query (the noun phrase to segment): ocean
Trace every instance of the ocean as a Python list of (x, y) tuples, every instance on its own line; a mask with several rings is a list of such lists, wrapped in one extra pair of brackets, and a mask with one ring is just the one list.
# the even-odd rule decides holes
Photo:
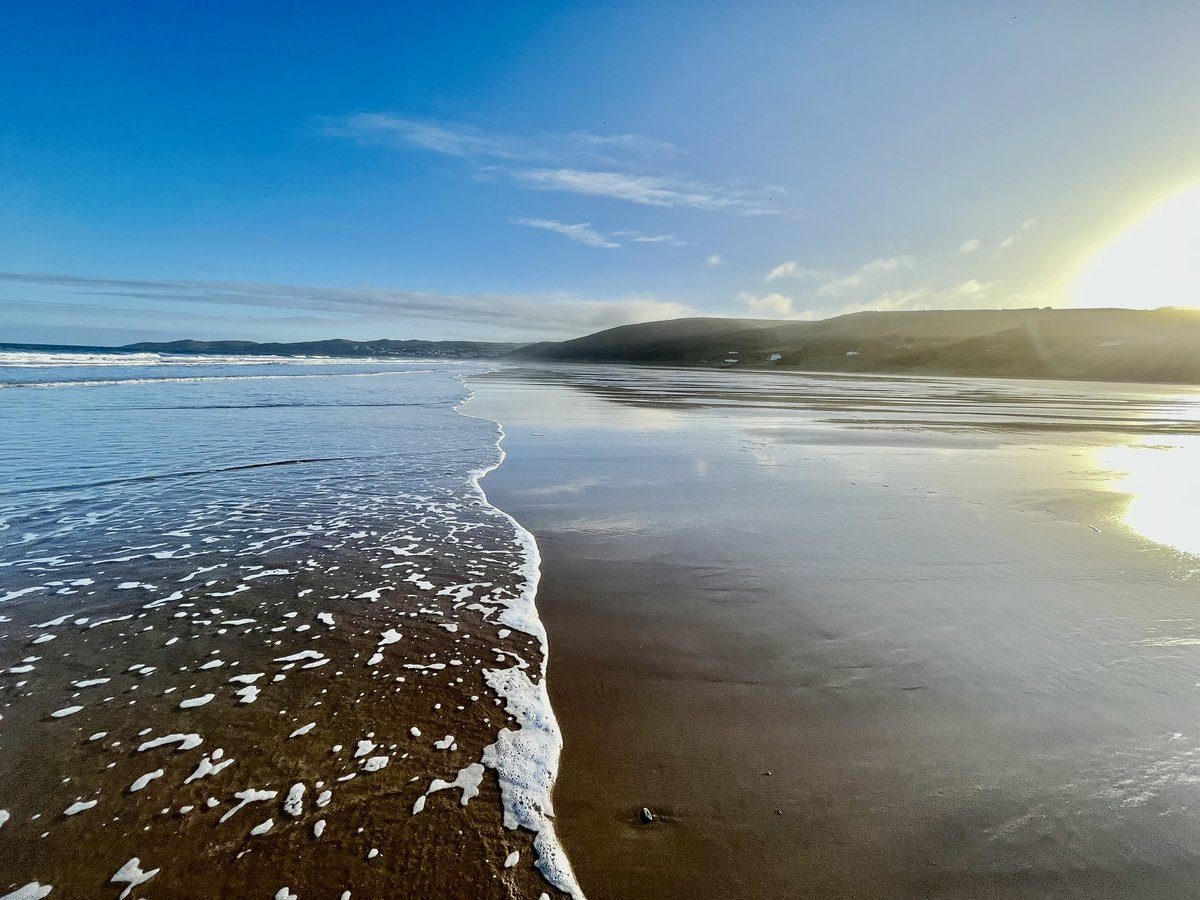
[(115, 889), (163, 896), (463, 896), (582, 896), (554, 834), (550, 796), (562, 743), (545, 688), (546, 640), (534, 603), (538, 574), (537, 542), (516, 521), (489, 503), (478, 481), (502, 460), (499, 425), (458, 411), (471, 394), (464, 379), (487, 368), (478, 363), (190, 356), (0, 347), (0, 715), (0, 889), (13, 897), (91, 897)]

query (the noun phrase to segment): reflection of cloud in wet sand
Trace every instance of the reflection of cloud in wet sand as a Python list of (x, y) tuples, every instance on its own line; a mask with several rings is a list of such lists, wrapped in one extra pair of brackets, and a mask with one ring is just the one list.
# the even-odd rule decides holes
[(611, 483), (612, 479), (607, 478), (590, 477), (557, 484), (528, 488), (527, 493), (532, 496), (556, 496), (568, 494), (577, 494), (582, 493), (589, 489)]
[(627, 534), (647, 531), (647, 523), (644, 517), (609, 515), (598, 515), (596, 516), (581, 516), (561, 521), (560, 527), (563, 532), (571, 532), (600, 534), (604, 533)]
[(1127, 526), (1152, 541), (1191, 554), (1200, 555), (1200, 438), (1179, 437), (1166, 444), (1140, 444), (1111, 447), (1100, 451), (1100, 465), (1113, 474), (1112, 489), (1130, 496), (1122, 518)]
[[(684, 427), (686, 412), (649, 405), (613, 403), (584, 389), (568, 394), (553, 388), (539, 392), (537, 383), (520, 385), (521, 402), (506, 402), (503, 372), (487, 379), (489, 390), (488, 402), (503, 410), (503, 422), (514, 427), (536, 428), (539, 437), (562, 431), (593, 427), (598, 425), (623, 431), (671, 431)], [(535, 404), (529, 405), (530, 390), (537, 391)], [(473, 408), (469, 401), (464, 408), (470, 414)], [(546, 373), (542, 373), (548, 383), (554, 385)]]
[[(1194, 388), (1147, 385), (1096, 385), (1067, 382), (871, 376), (848, 377), (797, 373), (732, 373), (698, 370), (574, 366), (506, 370), (487, 379), (503, 400), (506, 378), (520, 380), (520, 403), (503, 403), (502, 421), (545, 428), (549, 433), (602, 428), (633, 432), (685, 431), (703, 420), (709, 428), (719, 421), (734, 425), (741, 449), (756, 467), (773, 471), (796, 457), (785, 448), (801, 448), (802, 462), (834, 466), (852, 479), (875, 479), (882, 483), (894, 478), (897, 459), (925, 463), (935, 459), (937, 473), (959, 472), (952, 463), (958, 453), (988, 448), (1020, 454), (1020, 478), (1027, 490), (1035, 480), (1043, 491), (1056, 491), (1062, 476), (1050, 461), (1032, 459), (1030, 451), (1066, 444), (1094, 458), (1109, 491), (1129, 496), (1122, 518), (1128, 528), (1155, 543), (1200, 556), (1200, 436), (1192, 434), (1200, 417), (1200, 401)], [(582, 493), (597, 485), (581, 482), (544, 488), (544, 493)], [(1014, 465), (997, 464), (990, 472), (1011, 489)], [(996, 484), (959, 484), (967, 494)], [(1097, 448), (1096, 443), (1113, 441), (1136, 442)], [(934, 474), (923, 465), (922, 479)]]

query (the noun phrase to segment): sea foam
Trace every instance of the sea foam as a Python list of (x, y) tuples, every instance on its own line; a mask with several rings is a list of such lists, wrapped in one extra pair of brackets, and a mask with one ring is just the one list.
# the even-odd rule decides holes
[[(495, 743), (484, 749), (483, 763), (497, 771), (504, 810), (504, 823), (507, 828), (523, 827), (535, 833), (536, 865), (549, 882), (577, 900), (585, 898), (554, 829), (552, 797), (562, 746), (561, 733), (549, 701), (545, 678), (548, 661), (548, 642), (545, 628), (538, 615), (535, 600), (540, 579), (541, 555), (535, 536), (509, 514), (490, 503), (480, 481), (502, 464), (507, 456), (502, 444), (505, 436), (502, 424), (497, 421), (497, 459), (493, 465), (473, 472), (471, 482), (482, 500), (509, 522), (524, 554), (519, 573), (523, 583), (517, 599), (507, 602), (499, 618), (506, 626), (537, 638), (541, 649), (540, 679), (535, 685), (519, 666), (503, 669), (489, 669), (484, 672), (487, 683), (506, 703), (506, 711), (520, 723), (520, 730), (502, 729)], [(474, 397), (473, 391), (455, 410), (460, 411)]]

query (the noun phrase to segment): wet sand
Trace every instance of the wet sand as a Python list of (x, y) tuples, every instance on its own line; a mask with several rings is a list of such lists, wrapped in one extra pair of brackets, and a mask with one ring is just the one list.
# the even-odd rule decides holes
[[(559, 833), (584, 890), (591, 899), (665, 897), (1192, 897), (1200, 880), (1200, 620), (1196, 615), (1195, 558), (1146, 540), (1128, 527), (1130, 474), (1113, 471), (1110, 454), (1127, 449), (1152, 472), (1191, 452), (1190, 397), (1163, 390), (945, 380), (836, 379), (579, 367), (517, 371), (479, 380), (470, 412), (504, 422), (508, 460), (483, 484), (491, 499), (536, 534), (544, 559), (538, 607), (550, 634), (549, 690), (566, 742), (555, 798)], [(644, 805), (661, 818), (648, 826), (637, 821)]]
[[(188, 593), (164, 604), (151, 585), (125, 591), (126, 621), (37, 629), (47, 603), (5, 609), (2, 766), (5, 809), (12, 817), (3, 823), (0, 886), (7, 891), (36, 879), (60, 898), (116, 897), (123, 886), (109, 881), (130, 858), (154, 875), (133, 897), (273, 897), (283, 886), (300, 897), (462, 896), (515, 897), (560, 896), (533, 867), (533, 835), (504, 827), (497, 775), (477, 764), (500, 726), (515, 727), (481, 670), (507, 652), (539, 663), (536, 639), (497, 628), (485, 606), (466, 610), (459, 556), (467, 547), (441, 544), (452, 558), (440, 563), (429, 543), (410, 559), (389, 554), (401, 572), (420, 572), (415, 584), (352, 553), (325, 555), (322, 562), (346, 573), (313, 570), (254, 581), (261, 564), (200, 584), (190, 581)], [(455, 788), (431, 791), (433, 779), (448, 781), (472, 765), (478, 766), (477, 797)], [(497, 533), (492, 555), (512, 555)], [(506, 869), (501, 864), (514, 851), (525, 864)], [(29, 634), (56, 634), (50, 643), (33, 644)], [(476, 530), (471, 540), (485, 546), (493, 536)], [(239, 808), (240, 792), (260, 792)], [(34, 661), (21, 672), (13, 655)], [(423, 535), (409, 530), (414, 550)], [(292, 786), (302, 791), (289, 809)]]

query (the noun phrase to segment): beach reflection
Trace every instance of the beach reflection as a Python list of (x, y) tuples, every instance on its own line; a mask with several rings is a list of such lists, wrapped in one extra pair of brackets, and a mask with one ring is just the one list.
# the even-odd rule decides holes
[(1110, 489), (1128, 495), (1128, 504), (1121, 518), (1125, 525), (1151, 541), (1200, 557), (1200, 437), (1176, 437), (1167, 442), (1145, 440), (1141, 443), (1105, 448), (1099, 452), (1101, 468), (1111, 473)]
[[(1094, 527), (1107, 516), (1094, 505), (1100, 494), (1119, 498), (1121, 525), (1150, 541), (1200, 558), (1200, 391), (1196, 387), (1050, 381), (726, 371), (581, 365), (509, 368), (486, 376), (493, 396), (503, 396), (506, 381), (523, 401), (504, 409), (505, 423), (537, 425), (533, 437), (550, 432), (599, 432), (601, 428), (648, 434), (687, 434), (675, 452), (697, 455), (706, 440), (723, 433), (760, 470), (781, 475), (793, 465), (834, 466), (854, 487), (860, 480), (890, 490), (892, 483), (932, 494), (946, 490), (971, 502), (1017, 503)], [(696, 458), (697, 475), (706, 476), (708, 462)], [(572, 491), (565, 483), (554, 490)]]

